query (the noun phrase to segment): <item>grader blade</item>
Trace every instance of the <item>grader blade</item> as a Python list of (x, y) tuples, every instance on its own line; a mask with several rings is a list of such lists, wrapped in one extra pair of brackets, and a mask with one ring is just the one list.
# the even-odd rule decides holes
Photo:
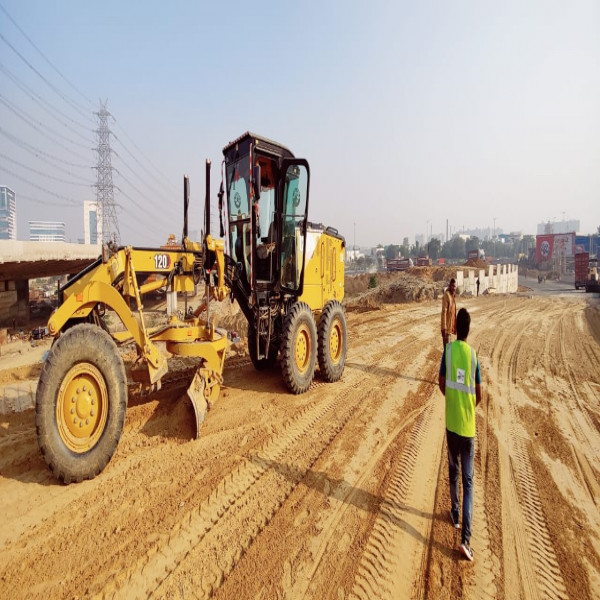
[(206, 415), (208, 408), (208, 404), (204, 394), (206, 385), (204, 378), (199, 370), (195, 374), (190, 386), (187, 391), (187, 394), (192, 403), (194, 410), (196, 421), (196, 438), (200, 437), (200, 429)]

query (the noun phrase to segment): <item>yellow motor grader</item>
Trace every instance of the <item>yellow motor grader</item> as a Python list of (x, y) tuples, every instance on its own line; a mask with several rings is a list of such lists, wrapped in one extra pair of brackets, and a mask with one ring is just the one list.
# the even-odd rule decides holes
[[(169, 354), (199, 358), (199, 365), (187, 393), (195, 410), (197, 436), (208, 408), (219, 396), (228, 334), (210, 321), (210, 302), (236, 298), (248, 322), (248, 351), (257, 370), (273, 366), (279, 356), (285, 384), (294, 394), (306, 391), (313, 379), (317, 361), (324, 380), (337, 381), (344, 371), (347, 345), (346, 317), (341, 304), (344, 291), (344, 239), (333, 229), (307, 222), (309, 179), (308, 162), (295, 158), (285, 147), (249, 132), (225, 147), (219, 203), (221, 239), (214, 239), (210, 232), (210, 163), (207, 159), (204, 237), (201, 243), (188, 240), (189, 183), (184, 177), (184, 225), (181, 245), (171, 244), (158, 248), (104, 247), (101, 257), (65, 284), (59, 293), (59, 306), (48, 321), (48, 330), (55, 338), (41, 373), (36, 396), (36, 428), (41, 453), (57, 478), (67, 483), (95, 477), (109, 463), (121, 436), (127, 403), (127, 374), (118, 346), (134, 342), (139, 359), (131, 377), (148, 389), (157, 389), (168, 370), (168, 361), (155, 344), (163, 341)], [(164, 327), (152, 328), (145, 325), (142, 295), (163, 289), (171, 293), (188, 293), (203, 281), (205, 286), (204, 303), (181, 318), (173, 315)], [(103, 317), (108, 309), (117, 315), (125, 329), (110, 331)]]

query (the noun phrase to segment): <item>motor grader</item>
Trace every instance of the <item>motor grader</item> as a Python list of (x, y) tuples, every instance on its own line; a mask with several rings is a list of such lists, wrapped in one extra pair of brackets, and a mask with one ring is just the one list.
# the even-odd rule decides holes
[[(188, 237), (189, 182), (184, 177), (184, 225), (181, 243), (154, 248), (103, 247), (102, 257), (68, 281), (59, 292), (59, 306), (49, 319), (48, 330), (55, 338), (41, 373), (36, 396), (36, 429), (41, 453), (57, 478), (67, 483), (95, 477), (108, 464), (118, 444), (124, 421), (128, 394), (127, 373), (118, 347), (134, 343), (138, 359), (130, 374), (145, 390), (159, 389), (169, 362), (156, 344), (163, 341), (169, 354), (198, 358), (198, 367), (187, 392), (195, 411), (197, 436), (208, 408), (219, 397), (227, 344), (227, 332), (211, 322), (210, 301), (237, 300), (248, 322), (248, 351), (257, 370), (273, 366), (280, 355), (284, 382), (293, 393), (304, 393), (313, 381), (317, 360), (324, 381), (337, 381), (343, 373), (347, 347), (346, 317), (341, 304), (344, 291), (344, 239), (333, 229), (308, 223), (309, 166), (305, 159), (296, 159), (286, 147), (248, 132), (225, 147), (219, 202), (220, 240), (210, 234), (210, 160), (206, 165), (206, 192), (203, 242), (192, 242)], [(147, 327), (142, 299), (145, 294), (163, 289), (172, 295), (191, 292), (203, 281), (205, 288), (204, 303), (180, 316), (173, 314), (163, 327)], [(111, 310), (123, 324), (119, 330), (108, 329), (105, 316)]]

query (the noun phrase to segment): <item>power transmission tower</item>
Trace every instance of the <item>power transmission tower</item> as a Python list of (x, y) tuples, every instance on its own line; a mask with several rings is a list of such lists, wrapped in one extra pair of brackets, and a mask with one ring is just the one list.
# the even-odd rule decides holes
[(102, 224), (102, 243), (114, 242), (116, 246), (120, 244), (120, 236), (114, 200), (114, 194), (112, 176), (110, 133), (108, 125), (108, 117), (112, 116), (106, 108), (107, 102), (101, 103), (99, 112), (94, 113), (98, 120), (98, 128), (95, 132), (97, 136), (98, 145), (95, 150), (98, 156), (97, 171), (96, 196)]

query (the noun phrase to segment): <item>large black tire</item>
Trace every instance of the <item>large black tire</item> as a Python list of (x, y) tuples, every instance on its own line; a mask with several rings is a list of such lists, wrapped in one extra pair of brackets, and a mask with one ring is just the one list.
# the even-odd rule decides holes
[[(272, 341), (269, 346), (269, 353), (267, 357), (259, 359), (257, 355), (256, 342), (256, 330), (254, 324), (248, 324), (248, 349), (251, 360), (256, 370), (264, 370), (273, 367), (276, 362), (278, 354), (278, 346)], [(264, 345), (261, 340), (261, 350), (264, 354)]]
[(313, 379), (316, 365), (317, 345), (317, 337), (315, 320), (310, 308), (305, 302), (299, 302), (293, 305), (285, 320), (282, 344), (282, 372), (284, 381), (289, 390), (296, 394), (303, 393), (309, 389)]
[(347, 325), (345, 312), (338, 300), (332, 300), (325, 305), (320, 318), (318, 330), (318, 359), (321, 376), (328, 382), (334, 382), (340, 379), (344, 371), (347, 349)]
[(44, 459), (57, 478), (65, 483), (77, 482), (94, 477), (102, 471), (113, 455), (122, 432), (127, 403), (127, 379), (124, 365), (116, 345), (108, 333), (97, 326), (85, 323), (73, 326), (64, 333), (52, 347), (42, 369), (36, 395), (36, 427), (39, 446)]

